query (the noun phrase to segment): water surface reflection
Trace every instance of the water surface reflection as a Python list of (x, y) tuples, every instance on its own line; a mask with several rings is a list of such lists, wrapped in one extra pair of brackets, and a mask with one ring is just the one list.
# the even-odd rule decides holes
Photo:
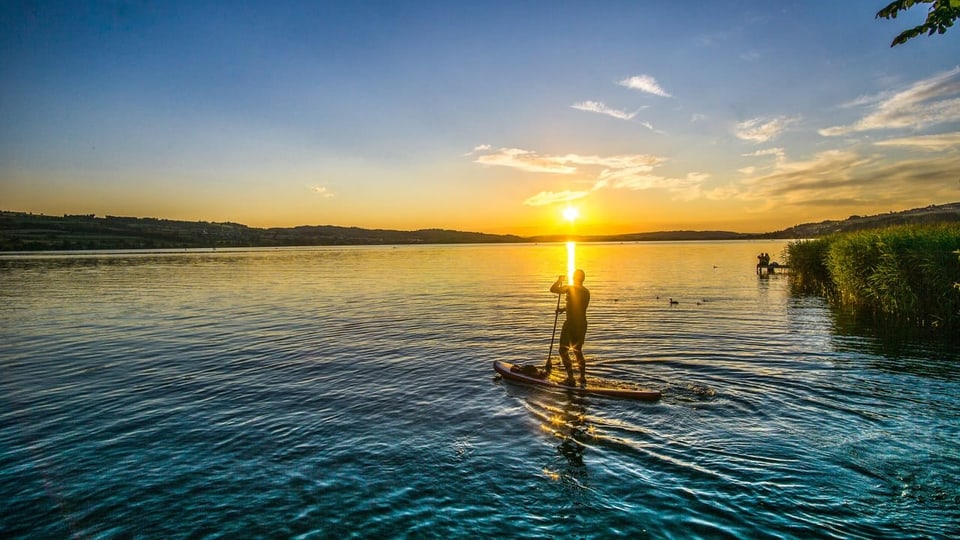
[(585, 350), (591, 375), (663, 389), (663, 399), (655, 404), (577, 397), (492, 382), (492, 360), (541, 364), (549, 347), (556, 300), (543, 286), (567, 267), (566, 244), (378, 247), (169, 254), (110, 255), (0, 259), (0, 501), (0, 535), (6, 538), (254, 536), (504, 537), (677, 537), (680, 532), (707, 537), (946, 537), (960, 522), (960, 381), (956, 350), (936, 342), (871, 332), (834, 315), (821, 298), (790, 296), (786, 276), (756, 277), (756, 252), (778, 253), (778, 244), (761, 242), (577, 244), (576, 264), (591, 276), (590, 329)]

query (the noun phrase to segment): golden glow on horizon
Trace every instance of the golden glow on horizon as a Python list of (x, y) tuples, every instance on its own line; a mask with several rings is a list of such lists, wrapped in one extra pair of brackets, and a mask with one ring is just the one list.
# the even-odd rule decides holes
[(568, 241), (566, 244), (567, 250), (567, 282), (572, 284), (572, 277), (574, 272), (576, 268), (575, 256), (576, 246), (576, 242), (572, 241)]

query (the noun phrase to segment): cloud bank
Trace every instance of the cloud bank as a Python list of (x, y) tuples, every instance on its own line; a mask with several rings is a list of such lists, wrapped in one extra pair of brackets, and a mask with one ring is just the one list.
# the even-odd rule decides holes
[(661, 157), (645, 154), (624, 154), (607, 156), (574, 154), (556, 155), (542, 155), (532, 151), (512, 148), (501, 148), (479, 156), (474, 160), (478, 164), (510, 167), (528, 172), (572, 175), (576, 174), (589, 178), (583, 181), (592, 183), (591, 187), (585, 190), (543, 191), (525, 199), (524, 204), (530, 206), (540, 206), (571, 201), (583, 198), (596, 191), (603, 189), (624, 189), (633, 191), (655, 189), (661, 189), (673, 194), (674, 198), (681, 200), (689, 200), (700, 195), (700, 187), (709, 177), (708, 173), (690, 172), (682, 177), (672, 177), (655, 174), (655, 170), (667, 161)]
[[(855, 205), (876, 205), (889, 204), (896, 207), (929, 204), (930, 198), (946, 200), (955, 199), (960, 190), (957, 180), (960, 176), (960, 152), (951, 152), (941, 160), (917, 159), (889, 161), (881, 154), (863, 154), (853, 149), (823, 151), (803, 160), (791, 160), (780, 154), (773, 165), (765, 168), (751, 167), (741, 170), (745, 177), (726, 196), (748, 201), (759, 201), (761, 209), (768, 210), (784, 206), (824, 207), (850, 204)], [(903, 139), (895, 142), (911, 145), (935, 141), (931, 146), (939, 146), (958, 136), (954, 135), (927, 139), (923, 138)]]

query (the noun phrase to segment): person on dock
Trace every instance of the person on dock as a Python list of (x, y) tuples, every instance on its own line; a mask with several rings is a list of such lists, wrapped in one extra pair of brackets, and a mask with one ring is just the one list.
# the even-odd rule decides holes
[(757, 273), (759, 275), (763, 274), (763, 271), (767, 269), (770, 262), (770, 258), (768, 254), (762, 251), (758, 256)]
[(578, 268), (573, 275), (573, 283), (569, 285), (563, 285), (564, 276), (562, 274), (550, 288), (552, 294), (566, 294), (566, 307), (560, 310), (566, 314), (564, 323), (562, 327), (559, 345), (559, 351), (562, 361), (567, 373), (565, 384), (573, 386), (574, 382), (574, 376), (570, 356), (571, 352), (575, 355), (579, 365), (580, 385), (586, 387), (585, 368), (585, 362), (582, 350), (585, 339), (587, 324), (586, 312), (590, 299), (590, 291), (583, 284), (585, 277), (585, 272)]

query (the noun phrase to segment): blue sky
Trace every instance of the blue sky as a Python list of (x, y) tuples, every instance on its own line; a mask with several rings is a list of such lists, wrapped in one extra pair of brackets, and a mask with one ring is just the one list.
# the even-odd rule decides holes
[(626, 232), (674, 229), (774, 230), (798, 223), (960, 201), (960, 29), (889, 48), (895, 34), (924, 20), (925, 5), (890, 21), (873, 18), (886, 1), (594, 2), (4, 2), (0, 13), (0, 208), (15, 211), (125, 215), (236, 222), (259, 226), (326, 224), (395, 229), (439, 228), (529, 234), (566, 230), (559, 211), (572, 204), (581, 210), (580, 232)]

